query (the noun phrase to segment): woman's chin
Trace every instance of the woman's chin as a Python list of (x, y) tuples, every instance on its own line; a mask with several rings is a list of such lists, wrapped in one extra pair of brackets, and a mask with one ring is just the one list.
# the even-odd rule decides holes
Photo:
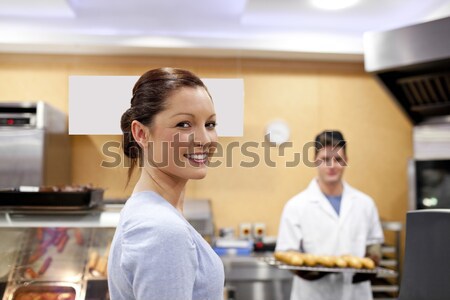
[(207, 174), (206, 169), (205, 171), (199, 172), (193, 172), (192, 176), (190, 176), (190, 179), (197, 180), (199, 180), (205, 178)]
[(186, 179), (190, 179), (197, 180), (205, 178), (206, 174), (207, 176), (207, 171), (208, 171), (206, 166), (201, 167), (189, 168), (185, 174), (184, 174)]

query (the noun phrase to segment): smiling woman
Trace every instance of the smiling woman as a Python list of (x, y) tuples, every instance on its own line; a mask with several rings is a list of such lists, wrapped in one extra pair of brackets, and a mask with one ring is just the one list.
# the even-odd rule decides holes
[[(206, 87), (200, 79), (188, 71), (177, 69), (166, 68), (148, 71), (140, 78), (135, 85), (131, 102), (131, 107), (122, 115), (121, 126), (123, 132), (124, 154), (131, 159), (130, 175), (138, 164), (146, 171), (155, 169), (146, 167), (150, 165), (165, 173), (178, 172), (181, 167), (188, 167), (187, 161), (197, 162), (186, 154), (212, 154), (217, 137), (215, 129), (215, 112), (211, 97)], [(205, 167), (206, 159), (201, 166)]]
[(184, 87), (169, 96), (165, 104), (165, 109), (156, 115), (153, 124), (149, 127), (136, 120), (132, 122), (131, 127), (132, 133), (144, 154), (143, 160), (144, 166), (156, 167), (164, 173), (183, 179), (202, 179), (206, 174), (206, 168), (209, 156), (213, 154), (217, 137), (215, 129), (215, 115), (212, 100), (204, 87)]
[(122, 210), (120, 221), (112, 243), (108, 265), (108, 283), (112, 300), (153, 299), (164, 300), (183, 299), (222, 299), (223, 295), (224, 275), (223, 266), (220, 259), (206, 242), (185, 219), (182, 214), (185, 185), (189, 179), (200, 179), (206, 176), (208, 162), (215, 149), (217, 138), (215, 127), (215, 110), (210, 94), (201, 80), (189, 71), (170, 68), (162, 68), (149, 71), (140, 77), (133, 89), (131, 107), (122, 115), (121, 126), (123, 132), (124, 154), (132, 160), (130, 173), (139, 166), (141, 173), (132, 195)]

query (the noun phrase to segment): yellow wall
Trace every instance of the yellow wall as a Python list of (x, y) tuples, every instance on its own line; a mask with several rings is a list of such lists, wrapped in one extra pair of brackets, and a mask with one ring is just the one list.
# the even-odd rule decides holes
[[(68, 75), (139, 75), (151, 68), (170, 66), (190, 69), (203, 78), (244, 78), (245, 94), (244, 136), (239, 138), (220, 138), (223, 147), (234, 141), (244, 142), (249, 141), (263, 142), (264, 129), (268, 122), (275, 119), (283, 119), (291, 126), (293, 147), (287, 153), (287, 157), (277, 156), (277, 149), (272, 149), (271, 154), (278, 167), (272, 168), (262, 164), (254, 168), (241, 168), (238, 163), (244, 158), (234, 149), (233, 168), (223, 166), (210, 170), (206, 179), (189, 183), (187, 193), (188, 198), (211, 198), (217, 227), (236, 227), (241, 222), (266, 222), (269, 235), (275, 235), (283, 206), (288, 199), (306, 187), (315, 173), (314, 169), (301, 165), (296, 168), (284, 168), (284, 163), (292, 158), (292, 152), (301, 152), (303, 144), (313, 139), (316, 133), (323, 129), (341, 129), (348, 142), (349, 167), (346, 172), (346, 180), (374, 198), (383, 219), (404, 221), (407, 208), (407, 181), (406, 168), (408, 158), (412, 156), (412, 126), (400, 110), (370, 75), (366, 74), (361, 63), (342, 63), (237, 59), (129, 57), (33, 55), (0, 54), (0, 102), (43, 100), (66, 112), (68, 111)], [(126, 170), (121, 168), (111, 169), (102, 168), (100, 164), (105, 157), (101, 152), (102, 145), (109, 140), (121, 141), (119, 136), (72, 136), (72, 183), (77, 184), (92, 184), (105, 188), (107, 198), (123, 198), (130, 194), (130, 187), (125, 188)], [(262, 155), (263, 151), (260, 147), (257, 152)]]

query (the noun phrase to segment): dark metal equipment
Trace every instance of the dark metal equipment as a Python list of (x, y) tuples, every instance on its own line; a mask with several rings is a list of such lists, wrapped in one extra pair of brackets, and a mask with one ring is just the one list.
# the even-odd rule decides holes
[(406, 242), (404, 268), (400, 293), (399, 300), (435, 300), (450, 299), (450, 286), (449, 282), (450, 274), (450, 257), (448, 249), (450, 248), (450, 209), (445, 210), (425, 210), (409, 212), (407, 216)]
[(417, 124), (429, 118), (440, 116), (450, 115), (450, 38), (449, 40), (450, 17), (437, 20), (387, 31), (375, 32), (369, 32), (364, 35), (364, 55), (366, 71), (374, 74), (395, 99), (414, 123)]

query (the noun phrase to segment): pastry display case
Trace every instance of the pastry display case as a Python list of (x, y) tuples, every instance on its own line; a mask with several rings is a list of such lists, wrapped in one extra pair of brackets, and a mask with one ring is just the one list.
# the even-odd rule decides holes
[(0, 255), (0, 300), (104, 300), (109, 299), (107, 283), (107, 265), (109, 249), (119, 217), (121, 205), (111, 205), (82, 211), (27, 211), (8, 210), (0, 211), (0, 234), (1, 238)]

